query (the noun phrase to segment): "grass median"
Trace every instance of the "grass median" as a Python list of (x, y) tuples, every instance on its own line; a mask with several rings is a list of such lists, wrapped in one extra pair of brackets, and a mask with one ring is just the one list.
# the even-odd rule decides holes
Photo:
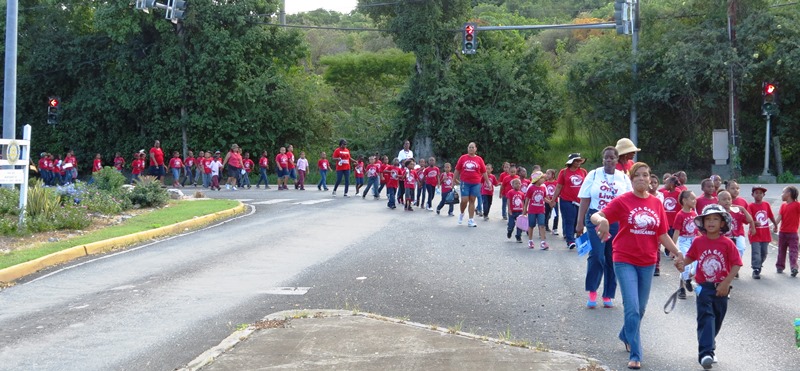
[(30, 248), (16, 250), (4, 255), (0, 255), (0, 269), (5, 268), (29, 261), (72, 247), (153, 229), (192, 219), (201, 216), (233, 208), (239, 205), (238, 201), (230, 200), (198, 200), (194, 201), (173, 201), (166, 207), (137, 215), (119, 224), (92, 231), (77, 237), (59, 241), (42, 243)]

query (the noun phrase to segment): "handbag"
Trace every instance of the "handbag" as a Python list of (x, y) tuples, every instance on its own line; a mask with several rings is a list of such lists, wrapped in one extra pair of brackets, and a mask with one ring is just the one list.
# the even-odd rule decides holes
[(445, 199), (445, 204), (452, 205), (457, 204), (461, 203), (460, 202), (458, 194), (454, 188), (447, 196)]

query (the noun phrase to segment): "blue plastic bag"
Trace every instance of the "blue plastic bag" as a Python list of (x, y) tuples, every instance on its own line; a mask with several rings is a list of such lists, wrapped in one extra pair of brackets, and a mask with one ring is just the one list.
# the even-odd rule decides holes
[(584, 233), (576, 239), (575, 242), (577, 246), (578, 256), (582, 256), (586, 255), (590, 252), (592, 248), (588, 233)]

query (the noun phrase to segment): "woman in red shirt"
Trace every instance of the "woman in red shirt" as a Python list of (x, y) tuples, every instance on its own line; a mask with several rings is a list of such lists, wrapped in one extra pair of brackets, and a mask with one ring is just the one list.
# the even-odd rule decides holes
[(478, 227), (474, 220), (476, 197), (480, 197), (481, 179), (485, 183), (489, 182), (485, 164), (482, 158), (476, 154), (477, 150), (477, 146), (474, 142), (470, 142), (468, 146), (468, 153), (461, 156), (457, 163), (454, 174), (454, 179), (461, 184), (461, 194), (459, 224), (463, 224), (464, 213), (469, 205), (469, 214), (468, 227)]
[(336, 161), (337, 178), (332, 193), (333, 197), (336, 195), (336, 191), (343, 178), (345, 183), (344, 190), (344, 197), (349, 197), (348, 194), (350, 179), (351, 158), (349, 150), (347, 147), (347, 141), (344, 139), (340, 139), (339, 143), (339, 147), (335, 149), (332, 155), (332, 159)]
[(649, 297), (652, 279), (659, 253), (659, 243), (663, 244), (675, 257), (675, 264), (679, 271), (683, 270), (683, 256), (667, 233), (669, 227), (666, 214), (660, 200), (649, 193), (650, 171), (648, 164), (639, 162), (632, 166), (630, 175), (633, 191), (618, 196), (600, 211), (592, 215), (591, 222), (597, 226), (597, 233), (601, 241), (605, 241), (610, 237), (609, 228), (611, 223), (619, 222), (619, 232), (613, 240), (613, 258), (615, 272), (623, 299), (624, 313), (624, 325), (618, 336), (630, 352), (628, 368), (637, 369), (641, 368), (642, 352), (640, 336), (640, 327)]
[(564, 168), (559, 173), (555, 192), (553, 197), (550, 202), (552, 208), (558, 199), (562, 218), (562, 227), (569, 250), (576, 248), (575, 239), (575, 230), (580, 202), (578, 195), (580, 189), (587, 174), (587, 170), (580, 168), (584, 160), (579, 153), (573, 153), (569, 155)]
[(230, 189), (237, 190), (237, 183), (239, 183), (239, 178), (242, 176), (241, 171), (243, 168), (243, 161), (241, 153), (241, 150), (237, 144), (233, 144), (230, 151), (226, 155), (223, 162), (223, 165), (227, 171), (228, 179), (226, 183), (226, 189)]

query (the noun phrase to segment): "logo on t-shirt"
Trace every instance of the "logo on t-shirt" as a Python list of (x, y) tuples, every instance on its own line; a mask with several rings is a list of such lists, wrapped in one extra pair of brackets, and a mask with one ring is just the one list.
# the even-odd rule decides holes
[(632, 227), (631, 232), (632, 234), (647, 235), (654, 235), (656, 234), (655, 230), (659, 224), (659, 219), (656, 213), (648, 207), (636, 207), (629, 214), (628, 222)]
[(544, 197), (540, 192), (536, 192), (534, 195), (533, 200), (536, 205), (541, 204), (544, 198)]
[(686, 218), (684, 221), (684, 228), (687, 234), (690, 235), (695, 235), (696, 233), (697, 228), (693, 218)]
[(477, 171), (479, 167), (477, 163), (477, 162), (470, 160), (466, 160), (464, 163), (464, 169), (468, 171)]
[(726, 278), (721, 275), (724, 273), (724, 266), (725, 259), (717, 250), (709, 250), (703, 252), (700, 257), (701, 265), (700, 263), (700, 268), (705, 276), (706, 282), (719, 282)]
[(664, 199), (664, 203), (663, 204), (666, 211), (674, 211), (677, 205), (677, 202), (674, 197), (668, 197)]
[(547, 185), (546, 187), (546, 191), (548, 195), (553, 195), (555, 191), (555, 185)]
[(570, 183), (571, 183), (573, 187), (579, 187), (581, 186), (583, 181), (583, 177), (579, 175), (575, 174), (570, 176)]
[(761, 227), (768, 227), (768, 222), (769, 220), (766, 211), (762, 210), (759, 210), (755, 215), (755, 220), (758, 226)]

